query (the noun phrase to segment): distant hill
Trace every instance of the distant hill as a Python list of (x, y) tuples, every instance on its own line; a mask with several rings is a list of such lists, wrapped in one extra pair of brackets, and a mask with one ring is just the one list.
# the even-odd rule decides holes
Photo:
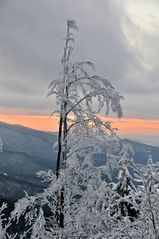
[[(17, 125), (12, 125), (0, 122), (0, 136), (3, 142), (3, 152), (0, 152), (0, 199), (12, 200), (16, 200), (24, 195), (23, 191), (27, 191), (29, 194), (33, 194), (42, 190), (42, 185), (40, 179), (36, 176), (36, 172), (43, 170), (51, 169), (55, 172), (56, 162), (56, 154), (53, 149), (52, 145), (56, 142), (56, 135), (48, 132), (44, 132), (40, 131)], [(154, 161), (159, 161), (159, 148), (157, 147), (139, 143), (134, 141), (126, 140), (133, 146), (135, 153), (134, 159), (136, 163), (146, 164), (148, 156), (150, 151)], [(97, 166), (104, 164), (106, 161), (105, 154), (96, 155), (95, 161)]]
[(36, 191), (39, 191), (41, 187), (41, 183), (40, 179), (36, 176), (36, 172), (43, 170), (51, 169), (55, 170), (55, 162), (56, 154), (53, 150), (52, 146), (56, 139), (56, 135), (49, 133), (43, 132), (36, 130), (17, 125), (12, 125), (0, 122), (0, 136), (3, 142), (3, 152), (0, 152), (0, 198), (4, 197), (8, 199), (12, 198), (16, 200), (18, 198), (23, 196), (25, 194), (23, 192), (24, 190), (32, 194)]
[(150, 154), (151, 154), (154, 163), (157, 162), (159, 162), (159, 147), (154, 146), (146, 144), (141, 143), (134, 141), (125, 139), (124, 141), (126, 141), (130, 143), (133, 147), (134, 151), (134, 159), (135, 163), (144, 164), (148, 163), (147, 162), (147, 160)]

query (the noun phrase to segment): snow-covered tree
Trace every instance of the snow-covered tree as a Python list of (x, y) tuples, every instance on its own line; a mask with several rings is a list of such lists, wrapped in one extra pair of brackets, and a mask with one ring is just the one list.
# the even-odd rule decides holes
[[(122, 116), (122, 111), (120, 101), (122, 97), (116, 92), (114, 88), (108, 80), (91, 73), (93, 69), (94, 72), (94, 65), (90, 61), (74, 62), (72, 63), (70, 59), (74, 46), (74, 36), (71, 30), (79, 30), (74, 20), (67, 20), (67, 32), (65, 40), (64, 52), (61, 63), (62, 63), (62, 73), (60, 77), (52, 81), (49, 87), (49, 91), (48, 95), (55, 95), (57, 104), (57, 109), (52, 113), (59, 113), (59, 120), (58, 143), (57, 165), (56, 174), (58, 178), (61, 162), (65, 165), (65, 162), (69, 155), (71, 149), (74, 148), (68, 140), (72, 134), (75, 141), (79, 134), (84, 135), (79, 143), (83, 143), (84, 136), (87, 137), (92, 137), (96, 131), (101, 138), (103, 132), (106, 133), (107, 131), (112, 132), (114, 131), (111, 128), (110, 121), (105, 123), (99, 119), (98, 114), (104, 106), (107, 114), (110, 110), (110, 109), (114, 112), (120, 117)], [(85, 141), (83, 145), (87, 145)], [(79, 149), (81, 153), (81, 148), (79, 148)], [(71, 150), (71, 155), (73, 153)]]
[[(60, 170), (66, 168), (66, 163), (70, 157), (78, 155), (81, 157), (87, 153), (93, 153), (99, 150), (104, 141), (106, 144), (106, 135), (115, 133), (111, 126), (110, 122), (104, 122), (97, 116), (104, 107), (107, 115), (111, 111), (115, 113), (118, 117), (122, 117), (122, 111), (120, 101), (122, 97), (114, 88), (108, 80), (95, 74), (94, 73), (94, 65), (91, 61), (71, 62), (71, 56), (75, 42), (73, 32), (74, 30), (78, 30), (75, 20), (67, 20), (67, 29), (64, 48), (64, 51), (61, 62), (62, 66), (62, 72), (59, 78), (52, 81), (49, 87), (49, 91), (48, 95), (54, 95), (56, 98), (57, 108), (53, 113), (58, 113), (59, 115), (58, 145), (57, 154), (56, 177), (58, 178), (60, 174)], [(57, 195), (59, 199), (57, 207), (61, 206), (60, 212), (57, 212), (57, 217), (60, 227), (64, 228), (64, 217), (63, 210), (64, 204), (63, 190)]]
[(3, 203), (0, 209), (0, 238), (5, 239), (6, 239), (7, 234), (5, 226), (3, 228), (4, 220), (6, 219), (3, 218), (4, 216), (3, 212), (6, 208), (8, 206), (4, 203)]
[[(134, 239), (137, 238), (141, 239), (139, 238), (149, 239), (147, 238), (158, 239), (159, 237), (159, 230), (158, 226), (159, 220), (159, 196), (157, 188), (158, 188), (158, 165), (153, 163), (152, 159), (150, 155), (146, 166), (142, 165), (137, 165), (132, 162), (131, 166), (134, 170), (135, 180), (138, 186), (138, 191), (133, 196), (135, 200), (136, 204), (132, 204), (136, 206), (138, 214), (137, 215), (137, 219), (134, 220), (130, 222), (129, 220), (122, 220), (122, 221), (117, 224), (122, 224), (117, 229), (119, 232), (119, 228), (123, 233), (124, 238), (130, 238)], [(125, 218), (128, 219), (128, 217)]]
[(137, 189), (130, 174), (128, 167), (131, 162), (130, 155), (132, 151), (132, 146), (128, 143), (124, 143), (122, 149), (120, 153), (121, 157), (118, 162), (119, 168), (119, 172), (116, 185), (114, 182), (113, 192), (114, 190), (116, 193), (113, 197), (114, 203), (112, 207), (112, 215), (116, 215), (116, 219), (121, 219), (121, 217), (125, 216), (129, 217), (130, 220), (134, 220), (134, 218), (136, 218), (138, 213), (136, 208), (135, 207), (136, 202), (134, 197), (137, 192)]
[[(40, 174), (49, 184), (43, 193), (38, 194), (35, 196), (30, 197), (26, 194), (25, 198), (19, 200), (15, 205), (15, 209), (12, 213), (12, 217), (17, 223), (23, 214), (27, 224), (31, 233), (31, 239), (52, 238), (91, 238), (103, 230), (105, 230), (106, 221), (111, 222), (106, 211), (108, 207), (109, 199), (111, 195), (111, 190), (106, 182), (102, 180), (101, 174), (99, 169), (93, 165), (88, 155), (88, 157), (80, 161), (72, 158), (69, 166), (65, 170), (61, 170), (60, 177), (57, 179), (55, 175), (51, 171), (40, 173)], [(65, 223), (65, 227), (61, 228), (55, 218), (57, 209), (57, 199), (56, 195), (57, 189), (62, 189), (65, 185), (64, 196), (65, 200), (64, 203)], [(50, 213), (49, 217), (45, 216), (45, 207)]]
[(149, 156), (146, 168), (143, 172), (142, 176), (143, 180), (142, 199), (142, 203), (140, 207), (140, 213), (143, 220), (147, 226), (148, 229), (149, 227), (149, 230), (145, 228), (145, 230), (147, 230), (150, 232), (148, 233), (152, 235), (152, 238), (158, 239), (159, 237), (159, 208), (159, 194), (157, 190), (158, 185), (159, 183), (158, 166), (154, 164), (152, 158), (150, 154)]
[(145, 192), (149, 194), (151, 193), (155, 193), (156, 191), (155, 183), (157, 183), (157, 179), (158, 179), (156, 172), (156, 170), (153, 163), (152, 157), (150, 154), (147, 162), (146, 170), (144, 171), (147, 171), (143, 174), (144, 188)]
[(8, 229), (11, 225), (11, 222), (8, 218), (8, 221), (5, 217), (5, 212), (4, 212), (7, 208), (7, 204), (5, 203), (3, 203), (0, 208), (0, 238), (3, 239), (15, 239), (17, 236), (17, 232), (16, 234), (12, 234), (12, 235), (8, 233), (7, 229), (8, 231)]

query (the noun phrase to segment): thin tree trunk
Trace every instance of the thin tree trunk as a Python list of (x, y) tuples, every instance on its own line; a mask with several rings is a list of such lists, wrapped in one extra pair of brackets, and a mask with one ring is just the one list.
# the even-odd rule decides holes
[[(67, 102), (64, 103), (64, 108), (65, 116), (63, 120), (63, 156), (62, 161), (63, 159), (62, 165), (63, 163), (63, 169), (66, 169), (66, 165), (67, 151), (67, 117), (66, 113), (67, 109)], [(61, 190), (60, 203), (60, 213), (59, 224), (61, 228), (64, 228), (64, 185)], [(68, 98), (68, 90), (66, 86), (66, 94)]]
[(61, 111), (60, 118), (59, 126), (58, 139), (58, 152), (57, 156), (56, 171), (56, 175), (57, 179), (59, 177), (59, 173), (61, 161), (61, 157), (62, 145), (61, 146), (62, 142), (62, 128), (63, 120), (62, 113)]
[[(58, 179), (60, 171), (61, 160), (62, 144), (61, 146), (62, 142), (62, 128), (63, 120), (62, 113), (61, 111), (60, 118), (59, 126), (58, 137), (58, 152), (57, 156), (56, 169), (56, 175), (57, 179)], [(56, 211), (56, 216), (55, 214), (56, 220), (58, 225), (60, 226), (60, 220), (61, 216), (59, 211), (60, 209), (60, 198), (61, 198), (58, 191), (56, 193), (57, 198)]]
[[(67, 113), (66, 115), (67, 107), (67, 101), (65, 100), (66, 101), (62, 102), (60, 118), (59, 126), (58, 141), (58, 149), (57, 160), (56, 175), (58, 179), (60, 171), (61, 164), (61, 162), (64, 170), (66, 167), (66, 161), (67, 155), (66, 157), (67, 141)], [(61, 190), (60, 193), (57, 193), (57, 217), (57, 222), (60, 228), (64, 228), (64, 185), (63, 185)], [(64, 62), (63, 74), (64, 74), (63, 80), (64, 86), (66, 83), (66, 87), (64, 90), (65, 95), (66, 93), (66, 98), (68, 98), (68, 90), (66, 82), (67, 80), (68, 69), (68, 65), (67, 61), (69, 60), (69, 56), (67, 56), (67, 50), (69, 34), (69, 25), (67, 25), (67, 32), (66, 43), (65, 45), (63, 58)], [(63, 132), (63, 136), (62, 134)], [(61, 158), (62, 155), (62, 159)]]

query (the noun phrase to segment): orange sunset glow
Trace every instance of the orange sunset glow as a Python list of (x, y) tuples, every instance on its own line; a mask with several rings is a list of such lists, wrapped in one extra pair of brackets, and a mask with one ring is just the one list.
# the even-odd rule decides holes
[[(108, 118), (109, 121), (111, 121), (114, 128), (118, 128), (118, 131), (119, 135), (140, 135), (138, 134), (146, 135), (151, 134), (155, 135), (159, 134), (159, 120), (147, 119), (127, 118), (120, 119), (112, 118)], [(6, 122), (6, 123), (23, 125), (24, 126), (39, 130), (48, 131), (57, 131), (58, 127), (58, 116), (50, 117), (47, 115), (0, 115), (0, 121)], [(107, 119), (107, 118), (102, 116), (103, 121)]]

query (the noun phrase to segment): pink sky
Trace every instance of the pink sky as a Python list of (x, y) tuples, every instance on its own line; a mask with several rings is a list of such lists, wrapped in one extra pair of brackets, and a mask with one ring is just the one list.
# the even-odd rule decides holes
[[(154, 135), (154, 136), (159, 134), (159, 120), (148, 119), (130, 118), (117, 119), (113, 118), (108, 118), (109, 122), (110, 121), (111, 121), (114, 128), (118, 128), (119, 135), (128, 135), (132, 136), (145, 135)], [(13, 115), (1, 114), (0, 116), (0, 120), (4, 122), (14, 124), (18, 124), (36, 129), (40, 130), (49, 131), (57, 131), (58, 127), (58, 117), (56, 116), (52, 117), (52, 118), (47, 115), (18, 115)], [(102, 116), (103, 121), (107, 119), (106, 118)]]

